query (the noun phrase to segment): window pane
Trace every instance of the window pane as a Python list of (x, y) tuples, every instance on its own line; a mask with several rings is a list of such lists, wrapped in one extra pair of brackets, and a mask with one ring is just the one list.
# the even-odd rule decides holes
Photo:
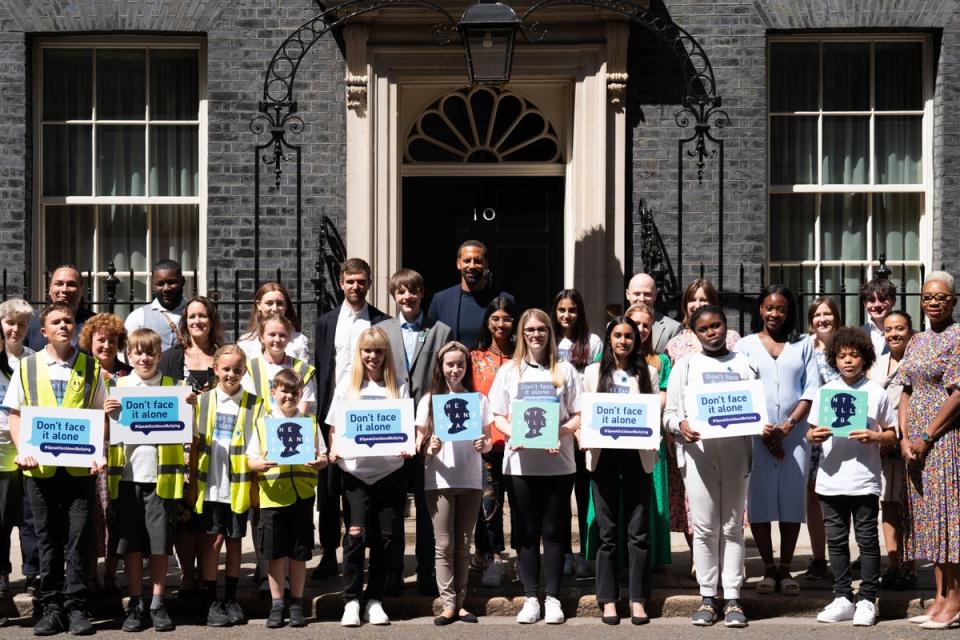
[(875, 194), (873, 202), (874, 258), (879, 259), (882, 255), (888, 260), (919, 260), (919, 228), (921, 201), (921, 194)]
[(92, 49), (45, 49), (43, 51), (43, 120), (92, 119)]
[(875, 73), (876, 77), (875, 90), (875, 102), (877, 110), (923, 110), (923, 61), (922, 44), (918, 42), (910, 43), (876, 43), (875, 48)]
[(45, 250), (45, 268), (50, 268), (62, 264), (75, 264), (83, 273), (93, 270), (98, 266), (94, 264), (94, 250), (95, 210), (93, 206), (46, 206), (44, 210)]
[(44, 125), (42, 145), (43, 161), (43, 192), (44, 196), (91, 195), (91, 125)]
[(821, 260), (863, 260), (867, 258), (866, 251), (866, 194), (822, 194), (821, 199)]
[(823, 48), (824, 69), (823, 78), (823, 109), (828, 111), (835, 110), (868, 110), (870, 106), (869, 85), (869, 43), (824, 43)]
[(179, 50), (151, 49), (150, 60), (151, 120), (196, 120), (198, 116), (199, 99), (198, 70), (198, 52), (194, 50)]
[(816, 184), (817, 124), (816, 117), (784, 117), (771, 117), (770, 129), (771, 183), (776, 185), (795, 184)]
[(841, 311), (842, 323), (846, 325), (858, 326), (863, 324), (862, 309), (859, 298), (859, 288), (862, 280), (863, 270), (859, 267), (821, 267), (821, 274), (822, 281), (821, 286), (824, 293), (834, 299)]
[(770, 199), (770, 262), (811, 260), (815, 258), (814, 247), (814, 229), (816, 196), (812, 194), (787, 194), (783, 195), (772, 195)]
[(166, 205), (154, 207), (154, 216), (152, 238), (152, 260), (157, 261), (163, 259), (172, 259), (180, 263), (183, 270), (188, 271), (197, 268), (198, 262), (199, 208), (195, 205)]
[(102, 264), (100, 268), (105, 270), (108, 262), (112, 260), (117, 271), (128, 271), (131, 267), (136, 271), (148, 271), (146, 244), (147, 232), (147, 216), (145, 206), (100, 206), (100, 253)]
[(103, 125), (97, 128), (97, 195), (116, 196), (144, 196), (145, 141), (144, 130), (142, 126)]
[(919, 266), (911, 266), (891, 265), (892, 274), (890, 280), (897, 288), (896, 309), (905, 309), (912, 317), (915, 331), (922, 330), (919, 325), (922, 318), (918, 294), (921, 288), (920, 271)]
[(815, 267), (802, 267), (794, 265), (771, 264), (769, 271), (769, 281), (773, 283), (782, 284), (788, 287), (795, 295), (801, 307), (800, 317), (805, 317), (805, 306), (815, 294)]
[(193, 125), (185, 126), (151, 126), (150, 153), (150, 196), (196, 196), (199, 190), (198, 153), (198, 127)]
[(876, 180), (877, 184), (917, 184), (921, 182), (922, 116), (878, 116), (875, 120)]
[(770, 110), (774, 112), (787, 111), (813, 111), (818, 109), (818, 81), (817, 77), (819, 44), (814, 43), (777, 43), (770, 46)]
[(145, 103), (145, 50), (110, 49), (97, 49), (97, 119), (135, 119), (142, 120), (146, 118)]
[(865, 184), (867, 180), (867, 159), (868, 153), (869, 119), (865, 117), (825, 117), (823, 119), (823, 138), (822, 179), (825, 184)]
[[(119, 280), (116, 293), (117, 303), (113, 312), (121, 317), (125, 317), (137, 306), (149, 302), (147, 282), (149, 276), (143, 275), (135, 276), (133, 282), (133, 305), (129, 304), (131, 290), (129, 273), (119, 273), (115, 274)], [(106, 303), (107, 293), (105, 284), (106, 276), (102, 274), (97, 280), (96, 293), (98, 302)], [(108, 307), (104, 304), (94, 307), (97, 312), (106, 312)]]

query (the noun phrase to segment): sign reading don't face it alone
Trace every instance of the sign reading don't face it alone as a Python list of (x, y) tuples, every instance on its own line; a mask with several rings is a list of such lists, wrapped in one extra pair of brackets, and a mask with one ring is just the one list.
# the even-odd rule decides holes
[(104, 414), (102, 410), (78, 409), (66, 409), (55, 407), (23, 407), (21, 414), (21, 455), (34, 457), (40, 465), (63, 467), (89, 467), (93, 461), (101, 462), (103, 456)]
[(413, 399), (383, 400), (364, 400), (341, 401), (337, 407), (337, 453), (344, 458), (387, 456), (395, 456), (404, 453), (413, 454), (415, 446), (414, 437), (414, 416)]

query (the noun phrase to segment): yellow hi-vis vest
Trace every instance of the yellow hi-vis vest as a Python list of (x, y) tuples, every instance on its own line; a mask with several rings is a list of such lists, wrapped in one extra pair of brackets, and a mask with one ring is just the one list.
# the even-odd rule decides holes
[[(184, 447), (180, 444), (162, 444), (157, 446), (158, 463), (156, 487), (156, 493), (160, 498), (173, 499), (179, 499), (183, 497), (183, 487), (185, 475), (185, 466)], [(122, 443), (110, 445), (108, 453), (108, 488), (110, 500), (114, 500), (118, 497), (120, 481), (126, 461), (124, 447)], [(160, 386), (175, 386), (175, 381), (167, 376), (162, 376)]]
[[(62, 402), (60, 407), (81, 409), (90, 408), (100, 382), (100, 364), (95, 358), (82, 352), (77, 352), (76, 357)], [(19, 368), (27, 406), (54, 407), (58, 406), (50, 378), (48, 365), (40, 353), (22, 359)], [(54, 475), (56, 467), (41, 465), (37, 468), (23, 471), (26, 476), (37, 478), (48, 478)], [(83, 467), (66, 467), (69, 474), (78, 477), (90, 477), (90, 469)]]
[[(312, 498), (315, 493), (318, 475), (317, 470), (305, 465), (279, 465), (258, 474), (258, 484), (260, 499), (260, 507), (265, 508), (291, 506), (299, 499)], [(267, 440), (266, 435), (265, 418), (257, 420), (257, 430), (261, 448), (265, 458)]]
[[(228, 477), (230, 484), (230, 505), (233, 512), (239, 514), (246, 512), (250, 506), (250, 494), (251, 484), (254, 474), (249, 468), (245, 451), (246, 443), (245, 433), (252, 432), (257, 420), (263, 413), (263, 403), (259, 398), (246, 392), (242, 392), (240, 406), (229, 447)], [(212, 449), (213, 432), (217, 410), (217, 389), (215, 388), (199, 396), (196, 408), (195, 417), (198, 425), (205, 425), (205, 434), (199, 441), (196, 512), (202, 513), (205, 492)]]
[[(267, 370), (267, 364), (262, 357), (259, 357), (248, 361), (247, 370), (253, 383), (257, 395), (268, 403), (271, 397), (272, 381), (269, 377)], [(299, 375), (305, 385), (315, 376), (315, 367), (293, 357), (290, 368)]]

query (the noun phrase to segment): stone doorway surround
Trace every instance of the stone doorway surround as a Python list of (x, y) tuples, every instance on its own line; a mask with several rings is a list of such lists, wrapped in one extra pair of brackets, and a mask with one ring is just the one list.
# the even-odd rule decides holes
[[(545, 167), (534, 163), (508, 168), (512, 175), (565, 175), (566, 188), (564, 203), (564, 287), (576, 287), (584, 294), (589, 320), (596, 333), (604, 327), (606, 305), (622, 303), (626, 244), (625, 231), (626, 122), (624, 110), (628, 25), (587, 7), (540, 17), (549, 30), (545, 42), (531, 45), (518, 36), (509, 90), (524, 94), (547, 114), (557, 130), (563, 147), (564, 164)], [(413, 122), (423, 109), (444, 92), (466, 85), (464, 54), (458, 43), (440, 47), (428, 39), (435, 19), (420, 12), (391, 11), (345, 27), (347, 112), (347, 255), (368, 258), (374, 274), (369, 301), (384, 310), (394, 311), (387, 289), (388, 277), (401, 266), (401, 178), (405, 175), (491, 175), (505, 168), (494, 165), (404, 165), (402, 146)], [(455, 280), (453, 269), (455, 247), (450, 247), (451, 285)]]

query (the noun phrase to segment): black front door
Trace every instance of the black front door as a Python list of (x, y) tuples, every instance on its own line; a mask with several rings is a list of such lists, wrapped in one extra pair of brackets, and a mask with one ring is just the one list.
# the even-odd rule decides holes
[(563, 211), (564, 179), (560, 177), (406, 177), (403, 182), (403, 241), (402, 264), (424, 275), (428, 295), (457, 283), (459, 276), (455, 270), (456, 248), (466, 239), (480, 239), (488, 248), (493, 286), (512, 293), (521, 307), (538, 307), (547, 309), (553, 297), (563, 286)]

